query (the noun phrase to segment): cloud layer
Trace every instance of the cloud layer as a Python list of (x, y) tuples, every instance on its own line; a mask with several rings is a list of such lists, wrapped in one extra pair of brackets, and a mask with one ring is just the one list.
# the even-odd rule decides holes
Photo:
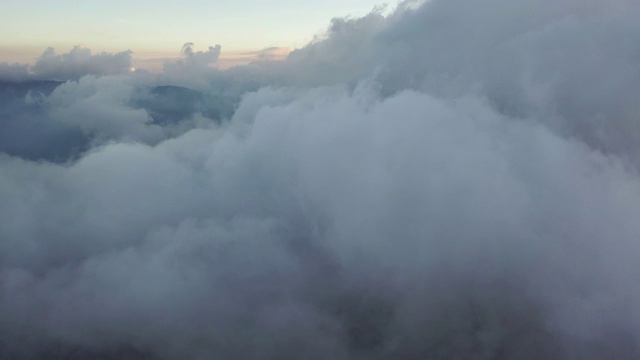
[[(0, 358), (23, 359), (329, 359), (622, 359), (640, 356), (639, 256), (640, 164), (637, 97), (640, 92), (640, 8), (634, 1), (542, 0), (434, 0), (426, 3), (404, 2), (388, 16), (376, 11), (362, 18), (334, 19), (325, 34), (281, 62), (264, 60), (222, 71), (209, 66), (220, 55), (220, 46), (198, 53), (187, 43), (182, 57), (159, 74), (128, 71), (130, 53), (92, 55), (79, 47), (72, 56), (44, 55), (33, 71), (44, 77), (25, 82), (5, 81), (0, 89), (0, 200)], [(20, 65), (0, 65), (2, 74), (21, 73)]]
[(88, 75), (113, 75), (125, 73), (130, 71), (132, 58), (131, 51), (124, 51), (116, 54), (104, 53), (93, 55), (90, 49), (83, 46), (76, 46), (68, 53), (58, 55), (53, 48), (48, 48), (37, 61), (33, 69), (34, 75), (38, 78), (44, 78), (52, 80), (57, 80), (78, 79), (83, 76)]

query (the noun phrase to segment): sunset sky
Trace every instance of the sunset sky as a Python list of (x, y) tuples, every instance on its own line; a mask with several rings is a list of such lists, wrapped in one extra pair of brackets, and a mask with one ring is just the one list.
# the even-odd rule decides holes
[(338, 16), (355, 16), (365, 14), (373, 9), (382, 0), (330, 0), (319, 2), (312, 1), (282, 0), (267, 1), (259, 0), (218, 1), (202, 0), (141, 2), (120, 0), (63, 0), (59, 1), (31, 0), (3, 0), (0, 4), (0, 62), (31, 62), (48, 47), (53, 47), (59, 52), (66, 52), (75, 45), (84, 44), (95, 52), (133, 50), (135, 58), (148, 58), (174, 56), (185, 42), (193, 42), (197, 49), (206, 49), (209, 45), (221, 44), (224, 56), (237, 56), (242, 53), (272, 47), (294, 48), (302, 46), (328, 25), (331, 18)]

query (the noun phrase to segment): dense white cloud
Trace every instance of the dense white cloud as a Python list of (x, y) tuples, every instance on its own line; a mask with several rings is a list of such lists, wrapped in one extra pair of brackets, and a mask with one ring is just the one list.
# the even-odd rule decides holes
[(139, 141), (147, 143), (155, 143), (163, 138), (162, 128), (151, 123), (152, 119), (144, 109), (133, 109), (129, 103), (136, 89), (124, 79), (117, 77), (105, 77), (99, 78), (85, 77), (76, 82), (68, 82), (57, 87), (51, 95), (47, 97), (46, 103), (54, 121), (78, 128), (89, 134), (110, 139), (129, 140)]
[(640, 313), (638, 279), (640, 190), (637, 108), (640, 7), (633, 1), (543, 0), (436, 0), (424, 3), (406, 2), (388, 16), (376, 11), (361, 19), (335, 19), (326, 34), (281, 62), (261, 61), (223, 71), (208, 67), (219, 57), (219, 46), (198, 53), (187, 43), (183, 59), (158, 74), (88, 76), (62, 84), (45, 83), (7, 92), (3, 127), (35, 144), (46, 138), (45, 155), (57, 149), (68, 157), (34, 155), (20, 147), (3, 145), (0, 168), (0, 358), (330, 359), (590, 359), (638, 357)]

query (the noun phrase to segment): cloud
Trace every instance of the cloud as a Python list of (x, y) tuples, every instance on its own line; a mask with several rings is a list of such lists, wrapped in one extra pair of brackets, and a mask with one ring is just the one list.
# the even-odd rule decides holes
[(436, 0), (422, 3), (406, 2), (386, 16), (378, 10), (362, 18), (333, 20), (327, 32), (283, 61), (260, 61), (222, 71), (209, 66), (219, 58), (219, 46), (200, 53), (187, 43), (181, 59), (158, 74), (140, 72), (84, 77), (63, 83), (10, 84), (2, 94), (3, 139), (21, 139), (26, 144), (43, 144), (37, 156), (13, 142), (0, 141), (0, 329), (0, 357), (23, 359), (104, 358), (192, 359), (209, 358), (413, 359), (417, 358), (558, 359), (637, 358), (640, 315), (638, 277), (640, 189), (636, 109), (639, 7), (633, 2), (501, 0)]
[(128, 50), (117, 53), (104, 52), (94, 55), (91, 50), (83, 45), (77, 45), (67, 53), (57, 54), (54, 48), (48, 47), (33, 65), (27, 64), (17, 64), (0, 63), (0, 81), (10, 83), (32, 81), (58, 81), (77, 80), (86, 75), (103, 76), (126, 74), (132, 71), (132, 51)]
[(24, 80), (28, 78), (28, 66), (23, 64), (10, 64), (3, 61), (0, 65), (0, 82), (16, 82)]
[[(464, 0), (426, 2), (417, 8), (413, 2), (403, 3), (397, 11), (386, 17), (375, 11), (366, 17), (353, 19), (334, 19), (325, 36), (303, 48), (292, 52), (285, 63), (268, 69), (283, 83), (298, 86), (317, 86), (340, 82), (353, 83), (374, 73), (383, 93), (389, 95), (410, 88), (441, 97), (454, 97), (466, 94), (474, 94), (486, 97), (503, 113), (520, 118), (543, 118), (557, 131), (567, 136), (576, 136), (603, 151), (621, 154), (637, 153), (637, 132), (633, 129), (638, 108), (634, 98), (640, 83), (636, 66), (640, 49), (634, 41), (639, 35), (638, 20), (640, 13), (634, 1), (618, 1), (604, 5), (598, 1), (574, 0), (533, 2), (529, 0), (472, 2)], [(607, 126), (610, 121), (618, 122), (616, 126)]]
[[(48, 340), (78, 347), (129, 346), (174, 358), (219, 354), (231, 357), (251, 357), (253, 353), (284, 355), (294, 333), (303, 350), (327, 342), (334, 345), (316, 351), (319, 357), (373, 351), (390, 356), (405, 351), (415, 356), (429, 355), (440, 340), (448, 357), (469, 353), (449, 342), (462, 341), (470, 347), (483, 336), (495, 337), (485, 351), (521, 356), (531, 351), (525, 342), (538, 337), (553, 339), (533, 352), (539, 356), (564, 350), (555, 341), (565, 333), (589, 344), (609, 344), (609, 327), (624, 299), (638, 295), (624, 278), (634, 261), (638, 187), (635, 176), (618, 163), (576, 142), (564, 140), (541, 126), (512, 122), (474, 98), (453, 104), (411, 91), (371, 105), (369, 89), (352, 95), (343, 88), (305, 93), (275, 107), (259, 110), (249, 131), (196, 130), (156, 146), (118, 143), (96, 149), (71, 166), (44, 165), (7, 158), (3, 160), (3, 208), (2, 255), (6, 318), (17, 332), (35, 328)], [(472, 323), (480, 320), (479, 333), (445, 333)], [(259, 95), (263, 101), (290, 95), (267, 91)], [(46, 312), (47, 324), (31, 317), (36, 308)], [(594, 333), (583, 334), (573, 326), (578, 319)], [(252, 324), (232, 330), (249, 313)], [(428, 318), (443, 311), (449, 316), (432, 323)], [(434, 344), (420, 342), (417, 334), (425, 334)], [(566, 286), (586, 287), (589, 296)], [(487, 323), (472, 316), (494, 316)], [(618, 331), (632, 331), (620, 322)], [(626, 308), (632, 318), (638, 309)], [(499, 350), (508, 342), (514, 349)], [(626, 188), (624, 199), (616, 194)]]
[(258, 61), (262, 61), (266, 60), (275, 61), (281, 60), (287, 56), (292, 50), (292, 49), (284, 47), (271, 47), (263, 49), (257, 52), (246, 54), (249, 55), (253, 55)]
[(81, 45), (77, 45), (70, 52), (58, 55), (53, 48), (48, 48), (37, 60), (32, 70), (37, 78), (51, 80), (63, 80), (78, 79), (86, 75), (114, 75), (126, 73), (130, 71), (132, 62), (132, 51), (126, 51), (114, 54), (106, 53), (92, 54), (91, 50)]
[(164, 66), (164, 71), (166, 72), (196, 70), (203, 70), (218, 62), (221, 52), (221, 45), (209, 46), (208, 51), (194, 51), (194, 44), (189, 42), (184, 44), (181, 50), (181, 54), (182, 58), (175, 60), (166, 62)]
[(216, 96), (177, 86), (149, 86), (136, 77), (112, 76), (86, 76), (78, 80), (65, 82), (29, 80), (17, 83), (6, 82), (0, 89), (0, 124), (4, 130), (0, 135), (0, 152), (30, 160), (44, 160), (56, 162), (75, 160), (93, 147), (113, 141), (138, 142), (154, 144), (166, 139), (178, 136), (194, 128), (206, 128), (224, 122), (233, 114), (235, 99), (220, 95)]
[(145, 142), (156, 142), (164, 138), (161, 129), (156, 125), (152, 124), (152, 119), (144, 109), (132, 109), (128, 103), (131, 99), (135, 88), (118, 77), (103, 77), (99, 78), (85, 77), (76, 82), (68, 82), (61, 85), (46, 99), (53, 121), (80, 128), (83, 132), (111, 139), (130, 140)]

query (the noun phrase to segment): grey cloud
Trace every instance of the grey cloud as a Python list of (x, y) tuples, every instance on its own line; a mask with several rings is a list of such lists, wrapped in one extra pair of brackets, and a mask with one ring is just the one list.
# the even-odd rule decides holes
[(222, 123), (232, 116), (237, 99), (221, 94), (211, 94), (176, 86), (158, 86), (145, 84), (135, 77), (109, 76), (98, 77), (87, 76), (75, 81), (64, 82), (31, 80), (17, 83), (11, 82), (0, 84), (0, 123), (3, 129), (0, 135), (0, 151), (24, 159), (63, 162), (76, 159), (84, 152), (93, 147), (112, 141), (130, 141), (151, 144), (180, 135), (193, 128), (204, 128)]
[[(424, 3), (406, 2), (388, 16), (378, 11), (359, 19), (334, 19), (326, 33), (282, 62), (263, 61), (222, 71), (208, 66), (219, 54), (219, 47), (196, 53), (188, 43), (183, 58), (160, 74), (137, 73), (86, 77), (60, 84), (11, 85), (4, 128), (47, 136), (60, 129), (82, 136), (82, 148), (62, 162), (36, 161), (21, 148), (0, 157), (0, 358), (285, 359), (623, 359), (639, 357), (640, 289), (638, 285), (640, 186), (636, 124), (638, 5), (634, 2), (499, 0), (436, 0)], [(20, 127), (25, 117), (39, 126)], [(52, 141), (49, 152), (64, 146)]]
[(207, 66), (215, 63), (218, 61), (221, 51), (221, 45), (209, 46), (207, 51), (203, 52), (203, 51), (194, 52), (194, 43), (187, 43), (183, 45), (181, 53), (185, 60), (187, 64), (197, 66)]
[(217, 63), (221, 53), (221, 45), (209, 46), (208, 51), (194, 51), (194, 43), (185, 43), (182, 48), (180, 53), (183, 58), (165, 62), (164, 67), (164, 72), (189, 71), (204, 70)]
[(51, 80), (63, 80), (78, 79), (86, 75), (110, 75), (123, 74), (129, 72), (132, 66), (132, 51), (125, 51), (113, 54), (104, 52), (103, 53), (93, 54), (89, 48), (80, 45), (74, 47), (70, 52), (61, 54), (56, 54), (55, 49), (51, 48), (46, 49), (33, 67), (32, 71), (37, 78)]
[(576, 136), (603, 151), (621, 154), (637, 153), (638, 134), (635, 130), (635, 114), (638, 110), (634, 95), (640, 92), (637, 65), (640, 48), (637, 44), (640, 10), (634, 1), (616, 1), (612, 3), (584, 0), (542, 1), (520, 0), (513, 1), (493, 0), (483, 1), (454, 0), (450, 1), (430, 1), (416, 7), (415, 2), (405, 2), (386, 18), (378, 10), (362, 18), (333, 20), (325, 35), (303, 48), (292, 52), (285, 63), (261, 64), (247, 70), (257, 72), (252, 76), (266, 78), (266, 82), (305, 87), (343, 83), (357, 83), (360, 79), (373, 75), (386, 96), (410, 88), (441, 97), (453, 97), (471, 94), (486, 97), (503, 113), (520, 118), (533, 117), (547, 121), (549, 126), (565, 136)]
[(52, 121), (44, 99), (62, 83), (54, 81), (44, 81), (28, 80), (17, 82), (5, 82), (0, 84), (0, 142), (0, 152), (18, 156), (27, 159), (45, 159), (55, 161), (65, 161), (82, 151), (86, 150), (87, 144), (81, 131), (68, 126), (63, 123)]
[(115, 139), (141, 141), (147, 143), (153, 143), (163, 139), (162, 129), (151, 123), (153, 119), (142, 109), (133, 109), (128, 105), (135, 88), (123, 79), (116, 77), (103, 77), (99, 78), (85, 77), (76, 82), (68, 82), (59, 86), (46, 100), (54, 121), (79, 128), (85, 133), (109, 139)]
[(287, 53), (291, 50), (289, 48), (277, 47), (269, 47), (254, 53), (249, 54), (254, 56), (259, 60), (277, 60), (275, 61), (281, 60), (283, 54)]
[[(252, 128), (237, 131), (197, 130), (158, 145), (114, 144), (99, 148), (70, 167), (38, 165), (5, 158), (3, 164), (3, 210), (4, 317), (16, 332), (36, 328), (45, 340), (86, 348), (128, 346), (166, 358), (220, 356), (236, 358), (268, 355), (293, 358), (311, 348), (318, 357), (339, 356), (413, 357), (441, 353), (447, 358), (468, 355), (480, 343), (491, 357), (504, 352), (508, 358), (530, 358), (572, 351), (587, 359), (593, 346), (603, 347), (606, 355), (632, 350), (610, 348), (609, 325), (630, 336), (634, 323), (616, 321), (617, 313), (625, 298), (638, 296), (626, 270), (635, 264), (637, 178), (619, 163), (575, 142), (562, 139), (539, 125), (514, 123), (474, 98), (453, 104), (418, 93), (403, 93), (371, 106), (369, 89), (351, 95), (342, 87), (296, 96), (278, 106), (258, 110)], [(46, 312), (47, 324), (31, 317), (36, 309)], [(285, 94), (276, 94), (262, 93), (265, 104)], [(625, 199), (615, 196), (619, 189), (627, 189)], [(576, 345), (563, 348), (565, 336)], [(631, 318), (639, 309), (626, 307)], [(249, 315), (250, 323), (236, 328)], [(586, 290), (577, 292), (566, 284)], [(535, 350), (525, 344), (535, 341)]]
[(28, 66), (24, 64), (10, 64), (6, 62), (2, 62), (0, 65), (0, 82), (16, 82), (23, 81), (29, 78)]
[(129, 50), (116, 53), (109, 53), (105, 52), (93, 54), (91, 50), (83, 45), (76, 45), (67, 53), (57, 54), (54, 48), (48, 47), (36, 61), (35, 65), (19, 64), (0, 63), (0, 82), (12, 83), (34, 81), (58, 81), (77, 80), (84, 76), (91, 75), (100, 76), (126, 74), (132, 70), (132, 52)]

